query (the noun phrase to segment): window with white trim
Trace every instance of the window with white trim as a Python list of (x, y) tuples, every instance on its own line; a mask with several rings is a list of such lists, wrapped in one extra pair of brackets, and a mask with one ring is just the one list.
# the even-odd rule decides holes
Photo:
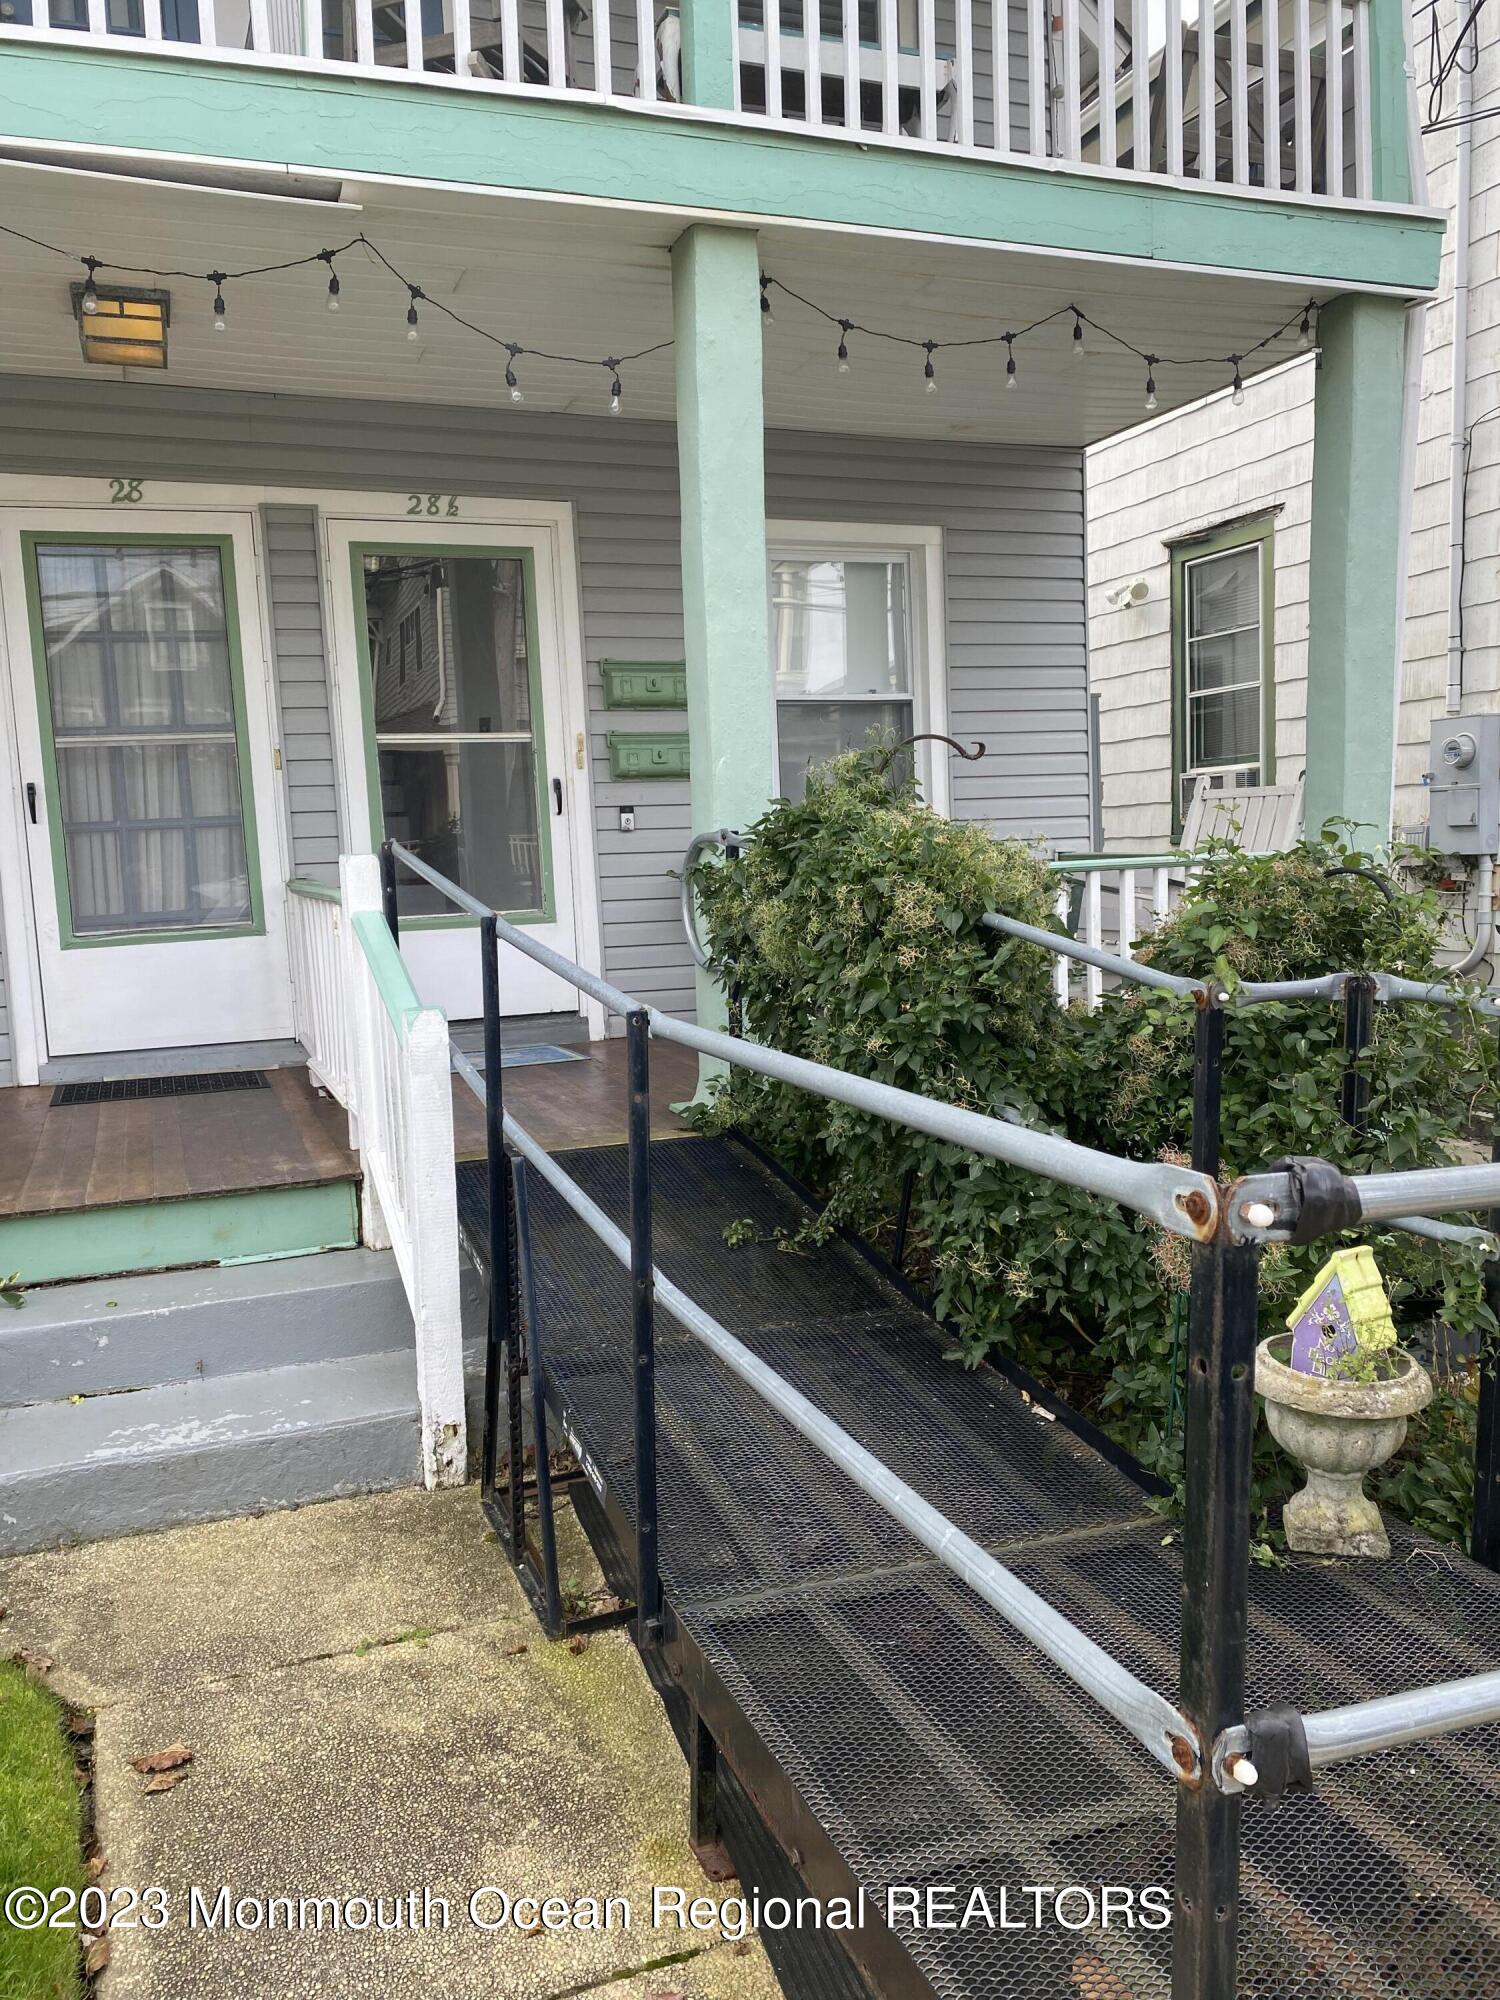
[(1176, 725), (1179, 820), (1202, 777), (1209, 776), (1212, 790), (1231, 790), (1273, 782), (1274, 751), (1271, 732), (1272, 614), (1272, 542), (1270, 522), (1222, 534), (1209, 543), (1174, 550), (1174, 618), (1177, 659)]
[(774, 551), (770, 563), (770, 607), (779, 786), (784, 796), (796, 800), (804, 795), (808, 770), (851, 748), (864, 747), (872, 732), (905, 738), (919, 730), (914, 656), (922, 643), (913, 612), (913, 567), (909, 551), (832, 548)]

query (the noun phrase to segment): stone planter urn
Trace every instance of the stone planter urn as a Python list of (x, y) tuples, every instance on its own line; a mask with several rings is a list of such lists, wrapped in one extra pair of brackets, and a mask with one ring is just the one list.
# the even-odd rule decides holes
[(1254, 1387), (1264, 1402), (1271, 1436), (1306, 1470), (1306, 1485), (1286, 1503), (1282, 1522), (1290, 1548), (1302, 1552), (1344, 1556), (1389, 1557), (1390, 1545), (1378, 1508), (1362, 1489), (1365, 1474), (1388, 1461), (1404, 1440), (1409, 1416), (1432, 1400), (1432, 1383), (1425, 1369), (1408, 1353), (1391, 1349), (1392, 1374), (1371, 1382), (1308, 1374), (1287, 1365), (1290, 1336), (1273, 1336), (1258, 1344)]

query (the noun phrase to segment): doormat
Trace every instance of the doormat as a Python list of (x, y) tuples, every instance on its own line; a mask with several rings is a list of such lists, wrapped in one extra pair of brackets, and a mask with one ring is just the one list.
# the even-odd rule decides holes
[(49, 1108), (149, 1099), (218, 1094), (250, 1090), (263, 1090), (269, 1087), (266, 1073), (260, 1070), (198, 1073), (170, 1076), (153, 1076), (61, 1084), (54, 1087)]
[[(588, 1060), (585, 1053), (551, 1044), (539, 1043), (520, 1045), (502, 1050), (502, 1069), (517, 1067), (583, 1061)], [(477, 1066), (483, 1070), (482, 1055), (477, 1061)]]

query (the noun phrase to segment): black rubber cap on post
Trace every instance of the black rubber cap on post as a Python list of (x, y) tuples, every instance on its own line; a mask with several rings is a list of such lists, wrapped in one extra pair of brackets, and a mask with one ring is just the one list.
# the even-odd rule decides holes
[(1289, 1703), (1275, 1703), (1251, 1716), (1246, 1725), (1251, 1747), (1250, 1754), (1257, 1771), (1254, 1796), (1273, 1805), (1288, 1792), (1310, 1792), (1315, 1785), (1301, 1713)]

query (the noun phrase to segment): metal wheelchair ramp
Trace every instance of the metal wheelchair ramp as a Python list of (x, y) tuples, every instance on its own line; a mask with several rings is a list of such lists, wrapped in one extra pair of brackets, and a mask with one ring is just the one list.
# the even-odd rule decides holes
[[(1147, 1751), (677, 1322), (659, 1310), (656, 1339), (657, 1488), (665, 1631), (646, 1658), (663, 1688), (686, 1702), (699, 1838), (711, 1840), (715, 1744), (812, 1894), (868, 1898), (864, 1927), (840, 1939), (874, 1991), (975, 2000), (1169, 2000), (1172, 1932), (1142, 1927), (1141, 1888), (1172, 1890), (1177, 1793)], [(965, 1370), (946, 1358), (942, 1329), (851, 1245), (836, 1240), (806, 1252), (777, 1248), (809, 1215), (799, 1195), (736, 1142), (681, 1139), (651, 1146), (655, 1256), (663, 1272), (959, 1527), (1146, 1682), (1176, 1691), (1182, 1575), (1179, 1539), (1121, 1463), (993, 1369)], [(1243, 1817), (1238, 1993), (1246, 2000), (1486, 2000), (1500, 1991), (1500, 1724), (1322, 1770), (1316, 1791)], [(1308, 1712), (1485, 1670), (1500, 1656), (1500, 1577), (1399, 1529), (1389, 1564), (1307, 1561), (1252, 1573), (1247, 1705), (1287, 1701)], [(555, 1445), (565, 1432), (588, 1476), (572, 1491), (614, 1589), (635, 1590), (635, 1361), (630, 1274), (540, 1176), (528, 1191), (530, 1270)], [(994, 1922), (944, 1930), (885, 1920), (888, 1890), (954, 1890), (954, 1921), (978, 1886)], [(619, 1225), (629, 1220), (624, 1147), (569, 1155), (571, 1176)], [(459, 1168), (460, 1224), (475, 1262), (487, 1268), (488, 1176), (483, 1162)], [(1098, 1923), (1105, 1888), (1135, 1891), (1134, 1922)], [(725, 1226), (745, 1219), (756, 1240), (727, 1248)], [(1048, 1890), (1037, 1925), (1030, 1889)]]

